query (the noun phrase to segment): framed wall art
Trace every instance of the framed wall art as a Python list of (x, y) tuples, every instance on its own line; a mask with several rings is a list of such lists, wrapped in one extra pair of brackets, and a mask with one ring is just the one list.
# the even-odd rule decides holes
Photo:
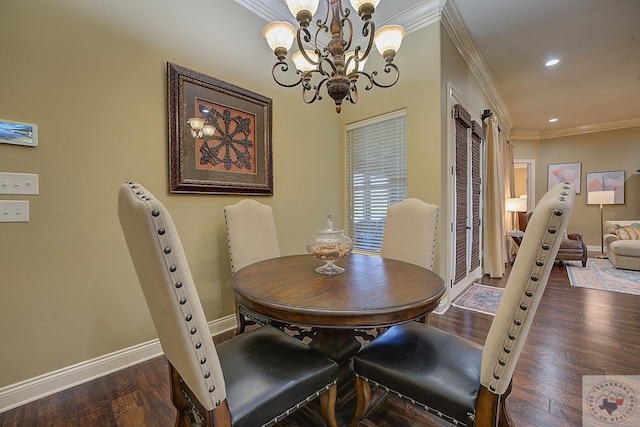
[(272, 125), (272, 100), (248, 90), (173, 64), (167, 63), (168, 85), (170, 193), (230, 194), (273, 195), (272, 147), (271, 143)]
[(29, 146), (38, 146), (38, 128), (36, 124), (23, 123), (0, 119), (0, 143), (9, 144)]
[(581, 162), (576, 163), (550, 164), (548, 166), (548, 190), (559, 183), (565, 182), (569, 182), (573, 184), (577, 194), (581, 192)]
[(586, 189), (587, 193), (595, 191), (614, 191), (614, 200), (613, 204), (625, 204), (625, 173), (624, 169), (619, 171), (592, 172), (586, 173)]

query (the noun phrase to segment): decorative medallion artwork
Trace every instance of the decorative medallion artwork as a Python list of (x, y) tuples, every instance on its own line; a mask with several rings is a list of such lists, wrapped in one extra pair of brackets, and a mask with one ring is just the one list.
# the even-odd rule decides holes
[(205, 75), (168, 63), (169, 96), (170, 176), (170, 192), (175, 193), (193, 193), (273, 195), (272, 153), (271, 142), (271, 99)]

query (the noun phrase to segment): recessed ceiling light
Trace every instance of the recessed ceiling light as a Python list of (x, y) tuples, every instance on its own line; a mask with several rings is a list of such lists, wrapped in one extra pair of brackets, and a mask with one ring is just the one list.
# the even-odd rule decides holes
[(545, 63), (545, 66), (549, 67), (557, 64), (561, 61), (560, 60), (556, 58), (549, 60)]
[(556, 118), (552, 118), (548, 120), (550, 123), (554, 123), (558, 121), (558, 119)]

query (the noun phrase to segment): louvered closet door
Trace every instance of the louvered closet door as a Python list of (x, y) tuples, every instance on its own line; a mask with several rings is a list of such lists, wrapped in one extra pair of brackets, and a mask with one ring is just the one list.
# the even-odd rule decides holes
[(455, 190), (454, 240), (455, 244), (454, 277), (452, 288), (463, 289), (480, 276), (481, 204), (481, 179), (483, 131), (481, 126), (476, 122), (472, 120), (470, 115), (461, 105), (455, 105), (453, 114), (455, 121), (455, 170), (454, 174)]

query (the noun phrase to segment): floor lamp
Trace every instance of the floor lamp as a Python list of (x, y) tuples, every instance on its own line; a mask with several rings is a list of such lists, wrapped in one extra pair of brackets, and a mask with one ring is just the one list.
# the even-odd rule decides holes
[(599, 204), (600, 208), (600, 220), (601, 242), (601, 254), (596, 256), (596, 258), (601, 258), (603, 259), (608, 257), (604, 253), (604, 244), (603, 221), (603, 205), (608, 205), (614, 203), (615, 195), (615, 191), (588, 191), (587, 204)]

